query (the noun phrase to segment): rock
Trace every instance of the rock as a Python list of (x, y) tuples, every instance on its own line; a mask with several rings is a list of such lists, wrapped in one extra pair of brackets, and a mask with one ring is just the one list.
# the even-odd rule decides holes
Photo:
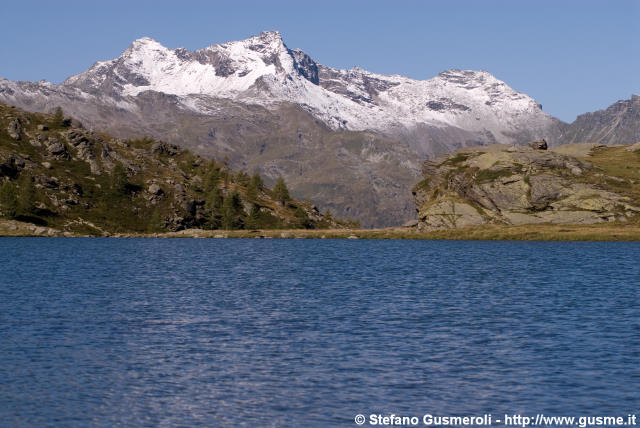
[(633, 144), (626, 148), (626, 151), (632, 152), (636, 152), (640, 151), (640, 142), (636, 142), (638, 143)]
[(49, 162), (42, 162), (42, 166), (46, 169), (51, 169), (52, 167), (51, 163)]
[(7, 127), (7, 131), (10, 137), (16, 140), (19, 140), (22, 131), (22, 127), (20, 122), (18, 119), (14, 119), (16, 120), (11, 121)]
[(59, 188), (59, 180), (55, 177), (42, 176), (38, 176), (37, 178), (36, 176), (36, 182), (47, 188), (51, 189), (55, 189)]
[(148, 188), (148, 191), (150, 194), (158, 196), (164, 193), (162, 189), (159, 185), (154, 183), (155, 184), (151, 184)]
[(436, 202), (422, 209), (419, 214), (420, 222), (418, 226), (418, 230), (433, 230), (455, 228), (468, 226), (485, 224), (487, 221), (483, 215), (477, 209), (466, 203), (448, 199)]
[(175, 145), (168, 144), (163, 142), (159, 142), (152, 145), (151, 149), (151, 153), (157, 155), (164, 154), (170, 156), (174, 156), (180, 153), (180, 149)]
[(416, 227), (418, 224), (418, 220), (417, 220), (413, 219), (415, 220), (410, 220), (406, 222), (402, 225), (402, 227), (411, 228)]
[(58, 157), (68, 157), (67, 149), (64, 144), (55, 138), (50, 138), (52, 139), (47, 140), (46, 145), (47, 151), (52, 155)]
[(528, 143), (528, 146), (536, 150), (546, 150), (549, 148), (545, 139), (543, 139), (541, 140), (535, 141)]
[(45, 125), (41, 124), (37, 126), (38, 131), (45, 131), (49, 130), (49, 127)]

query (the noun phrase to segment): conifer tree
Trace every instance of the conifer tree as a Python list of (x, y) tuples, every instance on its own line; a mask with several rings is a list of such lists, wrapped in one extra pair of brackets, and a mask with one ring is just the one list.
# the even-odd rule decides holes
[(148, 232), (151, 233), (160, 232), (163, 228), (164, 224), (163, 223), (161, 214), (159, 209), (157, 208), (156, 208), (153, 213), (149, 221), (147, 228)]
[(213, 187), (206, 196), (205, 203), (205, 207), (209, 221), (209, 227), (212, 229), (217, 229), (221, 226), (220, 219), (222, 212), (222, 208), (224, 199), (222, 191), (219, 187)]
[(291, 199), (289, 193), (288, 189), (284, 180), (282, 177), (279, 177), (273, 189), (274, 199), (280, 203), (283, 206)]
[(119, 162), (117, 162), (114, 167), (111, 173), (111, 189), (116, 196), (123, 195), (127, 193), (129, 184), (127, 172), (125, 167)]
[(236, 182), (241, 185), (243, 186), (247, 186), (249, 183), (250, 179), (248, 175), (245, 172), (241, 171), (237, 173), (236, 178)]
[(262, 179), (258, 173), (255, 173), (251, 178), (247, 186), (247, 196), (248, 200), (253, 201), (257, 200), (260, 192), (263, 188), (264, 185)]
[(209, 193), (218, 186), (220, 179), (220, 169), (215, 161), (216, 160), (211, 160), (208, 166), (206, 176), (205, 174), (204, 187), (205, 193)]
[(221, 220), (223, 228), (229, 230), (241, 228), (242, 224), (242, 216), (243, 210), (241, 198), (237, 191), (235, 191), (225, 197), (222, 208), (222, 218)]
[(20, 178), (19, 188), (17, 194), (17, 210), (19, 215), (31, 215), (35, 213), (36, 207), (36, 190), (33, 182), (30, 176), (24, 175)]
[(55, 126), (57, 126), (61, 127), (65, 125), (65, 122), (63, 113), (62, 108), (59, 106), (55, 109), (53, 121)]
[(251, 207), (249, 214), (246, 221), (245, 228), (248, 229), (255, 229), (259, 228), (260, 217), (260, 208), (257, 204), (253, 203)]
[(298, 206), (295, 211), (294, 215), (296, 218), (297, 222), (296, 226), (301, 228), (310, 229), (314, 227), (313, 221), (309, 217), (307, 213), (302, 207)]
[(0, 207), (2, 211), (3, 216), (12, 219), (16, 217), (18, 210), (18, 204), (16, 188), (14, 183), (10, 182), (5, 182), (0, 188)]

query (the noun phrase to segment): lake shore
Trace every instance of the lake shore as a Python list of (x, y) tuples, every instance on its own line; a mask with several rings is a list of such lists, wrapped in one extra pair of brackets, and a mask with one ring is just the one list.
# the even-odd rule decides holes
[[(608, 224), (578, 225), (556, 225), (546, 224), (515, 226), (488, 225), (426, 232), (422, 232), (410, 227), (395, 227), (376, 229), (325, 229), (303, 230), (299, 229), (281, 230), (212, 230), (190, 229), (174, 232), (146, 234), (138, 233), (124, 233), (106, 234), (102, 236), (128, 238), (211, 238), (316, 239), (411, 239), (434, 240), (503, 240), (526, 241), (640, 241), (640, 225), (636, 224), (606, 223)], [(7, 237), (86, 237), (90, 235), (81, 235), (17, 221), (0, 220), (0, 236)]]

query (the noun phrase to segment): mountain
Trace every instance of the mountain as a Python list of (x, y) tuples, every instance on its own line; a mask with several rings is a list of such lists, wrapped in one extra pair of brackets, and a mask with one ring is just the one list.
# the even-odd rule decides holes
[(638, 224), (640, 220), (640, 186), (637, 172), (640, 165), (640, 143), (629, 146), (609, 147), (592, 143), (568, 144), (548, 150), (546, 142), (538, 142), (519, 147), (499, 145), (461, 149), (453, 153), (425, 161), (423, 167), (423, 180), (416, 185), (413, 191), (419, 213), (418, 229), (423, 231), (460, 228), (491, 224), (500, 225), (561, 224), (574, 225), (612, 222), (618, 224)]
[(259, 176), (233, 172), (222, 162), (205, 159), (177, 146), (149, 139), (124, 140), (74, 126), (71, 120), (56, 116), (26, 112), (0, 103), (0, 216), (32, 223), (62, 233), (101, 235), (116, 233), (135, 233), (177, 231), (187, 228), (218, 229), (259, 229), (343, 227), (341, 222), (322, 215), (311, 204), (287, 198), (285, 191), (272, 190), (263, 185)]
[(533, 99), (514, 90), (485, 71), (448, 70), (430, 79), (419, 81), (400, 76), (384, 76), (360, 69), (340, 70), (321, 65), (301, 50), (287, 48), (278, 31), (270, 31), (245, 40), (215, 45), (194, 51), (167, 48), (149, 37), (136, 40), (119, 58), (98, 62), (85, 72), (69, 78), (61, 84), (0, 81), (0, 101), (34, 111), (50, 111), (59, 105), (68, 113), (92, 128), (106, 130), (120, 137), (150, 136), (189, 148), (202, 155), (228, 159), (232, 167), (262, 174), (272, 183), (281, 174), (290, 183), (294, 194), (332, 210), (340, 215), (359, 218), (365, 226), (394, 224), (414, 217), (410, 188), (420, 175), (420, 160), (471, 145), (500, 143), (521, 144), (536, 138), (559, 140), (566, 125), (545, 113)]
[(582, 114), (566, 129), (561, 141), (562, 143), (589, 142), (611, 145), (618, 144), (631, 144), (640, 141), (640, 95), (632, 95), (630, 99), (618, 101), (604, 110)]

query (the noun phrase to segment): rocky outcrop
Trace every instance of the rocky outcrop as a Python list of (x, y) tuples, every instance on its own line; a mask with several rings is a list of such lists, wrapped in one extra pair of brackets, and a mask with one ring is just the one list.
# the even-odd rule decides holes
[[(640, 213), (639, 186), (640, 176), (636, 171), (637, 179), (607, 174), (616, 171), (615, 164), (611, 164), (611, 156), (620, 156), (622, 164), (626, 151), (622, 148), (608, 148), (589, 145), (588, 156), (582, 159), (546, 149), (544, 142), (535, 142), (526, 147), (510, 147), (498, 145), (466, 149), (432, 160), (425, 161), (423, 168), (424, 179), (415, 186), (413, 193), (418, 207), (419, 230), (433, 230), (490, 224), (517, 225), (543, 223), (566, 224), (584, 224), (617, 221), (625, 222), (637, 218)], [(633, 153), (638, 157), (637, 161), (640, 165), (640, 154)]]
[(9, 125), (7, 128), (7, 132), (12, 139), (16, 140), (20, 139), (22, 128), (20, 121), (17, 118), (9, 123)]

